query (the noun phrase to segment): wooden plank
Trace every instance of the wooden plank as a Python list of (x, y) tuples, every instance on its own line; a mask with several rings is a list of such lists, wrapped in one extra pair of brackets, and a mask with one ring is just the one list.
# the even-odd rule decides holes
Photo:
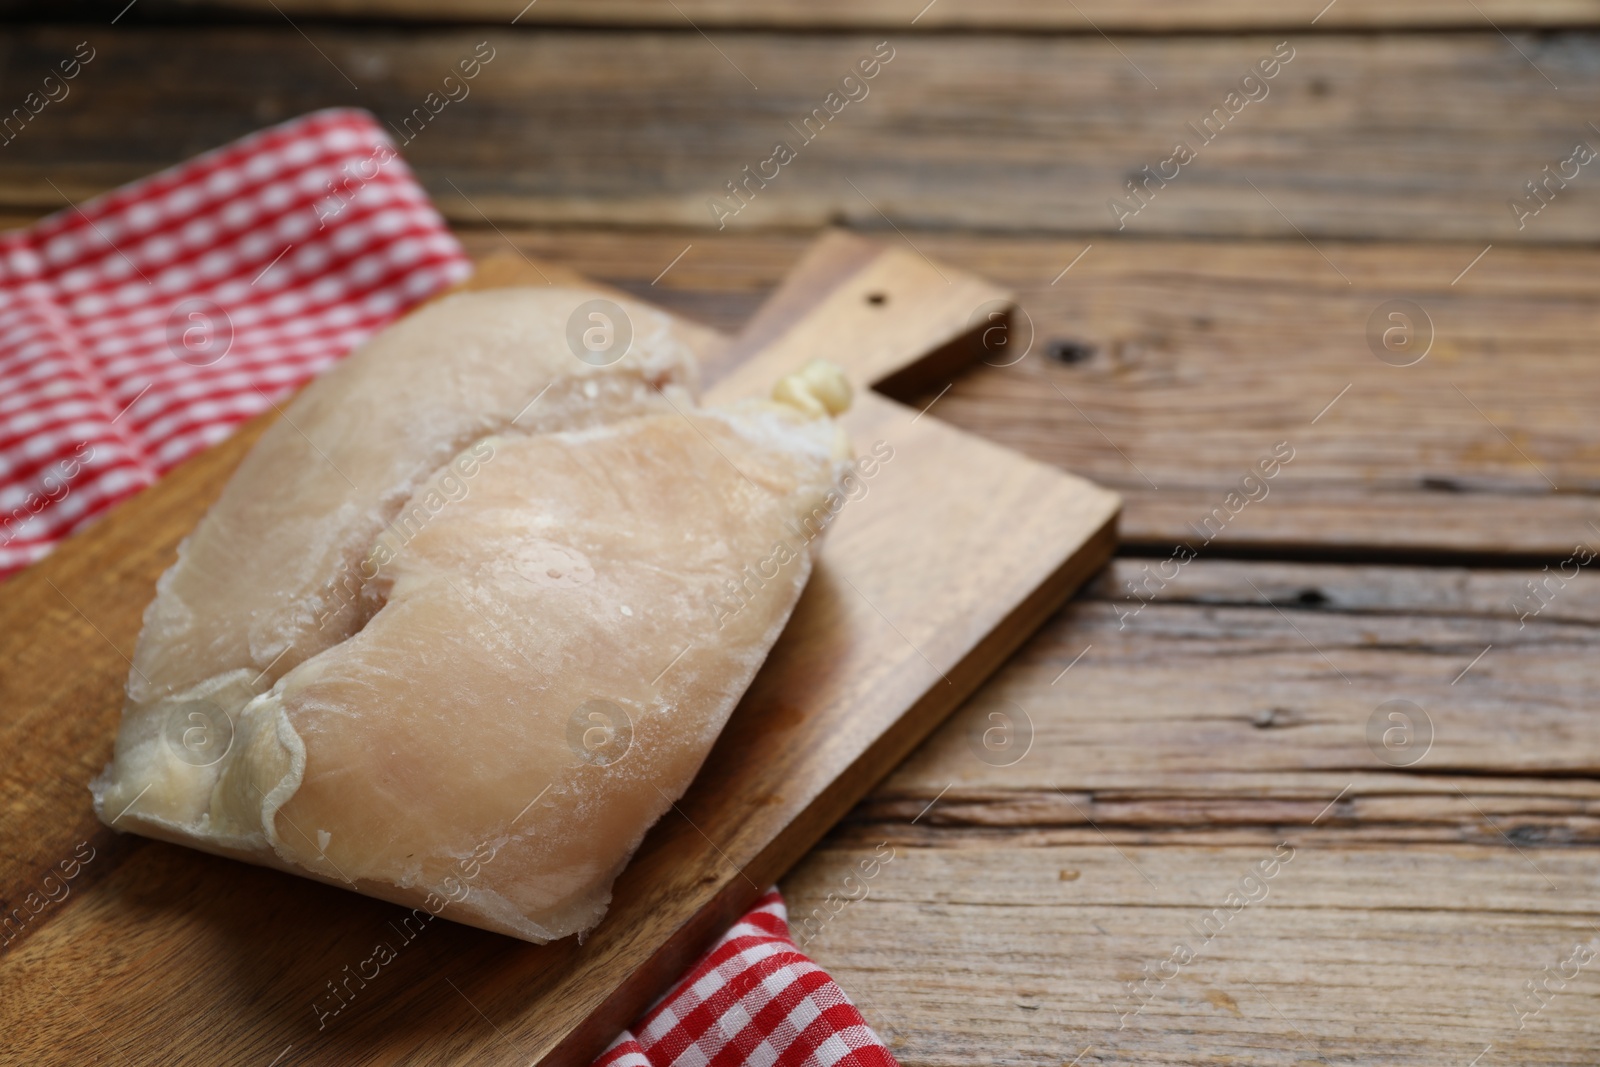
[[(1180, 542), (1202, 553), (1220, 547), (1306, 553), (1399, 552), (1567, 556), (1578, 542), (1600, 545), (1593, 499), (1600, 486), (1600, 459), (1587, 414), (1600, 404), (1583, 341), (1600, 326), (1594, 260), (1576, 250), (1425, 245), (1185, 242), (1099, 242), (1058, 285), (1048, 281), (1084, 244), (992, 246), (995, 259), (1004, 258), (1045, 355), (1002, 368), (977, 365), (938, 404), (941, 417), (1034, 456), (1118, 486), (1129, 498), (1126, 540), (1169, 551)], [(1294, 458), (1263, 486), (1240, 488), (1255, 463), (1281, 444)], [(1392, 313), (1415, 320), (1414, 352), (1391, 352), (1381, 344)], [(930, 240), (929, 252), (981, 269), (999, 265)], [(1229, 493), (1268, 494), (1247, 504)], [(920, 407), (933, 396), (907, 397)]]
[[(783, 883), (793, 925), (808, 952), (844, 986), (906, 1067), (983, 1062), (1255, 1064), (1587, 1063), (1600, 1037), (1599, 991), (1588, 974), (1551, 983), (1548, 1007), (1522, 1020), (1528, 991), (1580, 943), (1600, 948), (1600, 784), (1594, 775), (1600, 740), (1591, 710), (1600, 633), (1600, 579), (1586, 572), (1549, 594), (1548, 606), (1520, 629), (1529, 571), (1193, 561), (1120, 630), (1118, 615), (1147, 561), (1120, 558), (996, 675)], [(1391, 767), (1368, 746), (1367, 722), (1381, 701), (1415, 699), (1432, 715), (1433, 749), (1412, 764)], [(995, 711), (1032, 722), (1031, 747), (997, 752), (980, 744)], [(1284, 841), (1295, 851), (1273, 879), (1245, 886), (1255, 901), (1232, 912), (1226, 896)], [(1192, 964), (1162, 968), (1179, 940), (1197, 951)], [(1144, 1010), (1129, 990), (1155, 973)], [(1194, 930), (1208, 921), (1222, 931), (1209, 941)]]
[[(999, 348), (967, 369), (892, 395), (988, 439), (1116, 488), (1125, 497), (1122, 542), (1165, 555), (1182, 539), (1201, 551), (1436, 559), (1441, 555), (1566, 559), (1579, 542), (1599, 547), (1600, 456), (1590, 426), (1600, 390), (1588, 368), (1590, 340), (1600, 328), (1600, 256), (1586, 249), (1505, 247), (1459, 244), (1324, 244), (1321, 249), (1352, 279), (1350, 286), (1305, 242), (1023, 239), (910, 231), (913, 248), (1014, 288), (1027, 315), (1012, 336), (1026, 357)], [(482, 253), (514, 242), (532, 256), (566, 256), (580, 269), (680, 311), (724, 325), (741, 322), (803, 251), (801, 235), (462, 230), (467, 246)], [(1435, 324), (1435, 346), (1418, 365), (1400, 368), (1379, 360), (1365, 334), (1379, 305), (1398, 296), (1418, 301)], [(1213, 513), (1260, 457), (1285, 440), (1296, 456), (1269, 484), (1269, 493), (1220, 526)]]
[[(1159, 602), (1253, 607), (1266, 598), (1279, 605), (1293, 605), (1325, 612), (1483, 617), (1503, 621), (1600, 625), (1600, 582), (1586, 569), (1573, 577), (1571, 567), (1503, 569), (1479, 567), (1383, 567), (1362, 565), (1244, 562), (1218, 560), (1185, 572), (1182, 580), (1161, 588), (1152, 587), (1145, 595)], [(1085, 593), (1099, 600), (1126, 595), (1126, 581), (1141, 575), (1144, 561), (1128, 560), (1102, 574)], [(1536, 600), (1527, 583), (1549, 581)]]
[[(356, 997), (332, 1025), (315, 1008), (348, 964), (370, 963), (372, 939), (400, 938), (394, 906), (158, 843), (120, 841), (95, 826), (83, 785), (109, 752), (129, 646), (155, 578), (244, 449), (231, 441), (195, 460), (10, 582), (0, 612), (4, 660), (24, 667), (0, 679), (0, 738), (35, 757), (7, 770), (6, 797), (25, 817), (5, 827), (8, 860), (0, 900), (21, 903), (82, 839), (94, 853), (83, 891), (38, 909), (0, 961), (11, 989), (0, 1010), (8, 1044), (38, 1062), (81, 1062), (84, 1050), (164, 1048), (164, 1063), (215, 1063), (218, 1047), (265, 1062), (468, 1063), (508, 1051), (548, 1063), (585, 1063), (679, 973), (708, 939), (799, 857), (1111, 554), (1117, 498), (1082, 481), (986, 444), (867, 392), (845, 420), (857, 442), (888, 442), (894, 453), (833, 525), (820, 566), (788, 627), (675, 814), (657, 825), (617, 884), (608, 918), (585, 938), (538, 947), (441, 922), (380, 995)], [(838, 234), (814, 253), (824, 267), (850, 260), (854, 270), (800, 268), (775, 307), (811, 306), (874, 342), (860, 349), (788, 313), (741, 348), (758, 367), (739, 366), (741, 381), (776, 381), (807, 344), (826, 343), (860, 387), (969, 331), (965, 315), (928, 315), (925, 289), (1004, 301), (1004, 291), (903, 252), (874, 250)], [(78, 1014), (68, 1020), (46, 1009), (64, 987), (74, 989)], [(485, 284), (522, 280), (539, 268), (499, 265)], [(879, 321), (843, 313), (859, 303)]]
[[(573, 225), (815, 228), (838, 221), (872, 229), (961, 227), (1024, 233), (1253, 236), (1487, 241), (1592, 242), (1600, 232), (1600, 194), (1582, 172), (1521, 226), (1507, 204), (1593, 133), (1586, 104), (1600, 84), (1591, 38), (1579, 34), (1473, 33), (1216, 37), (1044, 35), (719, 33), (713, 42), (692, 31), (521, 32), (512, 28), (378, 30), (317, 24), (306, 38), (289, 25), (137, 30), (108, 34), (64, 101), (49, 105), (0, 153), (0, 206), (48, 208), (113, 186), (272, 122), (330, 104), (368, 107), (397, 129), (482, 41), (497, 51), (461, 99), (402, 134), (407, 159), (450, 218)], [(0, 99), (21, 100), (84, 36), (78, 29), (27, 29), (8, 35)], [(893, 59), (810, 139), (796, 128), (885, 39)], [(1125, 183), (1169, 158), (1180, 138), (1198, 153), (1130, 219), (1112, 213), (1112, 199), (1136, 205)], [(1224, 103), (1236, 82), (1286, 38), (1295, 58), (1262, 87), (1269, 95), (1229, 117)], [(737, 215), (713, 212), (711, 203), (771, 158), (780, 139), (796, 153), (763, 188), (752, 177)], [(1216, 107), (1227, 121), (1207, 144), (1191, 130)]]
[[(806, 949), (844, 987), (905, 1067), (990, 1063), (1234, 1065), (1344, 1064), (1371, 1067), (1495, 1064), (1562, 1065), (1590, 1063), (1600, 1036), (1600, 991), (1588, 967), (1561, 966), (1577, 944), (1600, 950), (1593, 885), (1600, 872), (1597, 851), (1525, 848), (1537, 871), (1511, 847), (1435, 846), (1350, 849), (1327, 846), (1316, 829), (1294, 830), (1249, 845), (1142, 847), (1117, 834), (1080, 845), (1029, 846), (1002, 835), (968, 847), (933, 847), (904, 840), (897, 826), (877, 826), (868, 845), (819, 849), (783, 884), (793, 924), (815, 915)], [(1254, 902), (1232, 911), (1227, 898), (1286, 839), (1294, 852), (1272, 879), (1249, 882)], [(1556, 973), (1536, 1015), (1526, 986)], [(1180, 943), (1195, 954), (1187, 964), (1167, 963)], [(1143, 997), (1128, 990), (1149, 978)]]
[[(1069, 6), (1050, 0), (890, 0), (678, 0), (675, 6), (659, 0), (543, 0), (527, 7), (512, 0), (466, 0), (457, 4), (434, 0), (282, 0), (274, 5), (264, 0), (214, 0), (210, 6), (271, 14), (274, 6), (299, 18), (413, 19), (431, 21), (515, 22), (519, 25), (584, 26), (607, 25), (674, 28), (872, 29), (903, 30), (913, 24), (920, 30), (1003, 30), (1172, 32), (1189, 30), (1242, 31), (1276, 28), (1304, 30), (1313, 19), (1319, 29), (1410, 29), (1483, 26), (1490, 20), (1502, 27), (1557, 27), (1600, 24), (1600, 6), (1590, 0), (1481, 0), (1476, 13), (1451, 0), (1344, 0), (1323, 10), (1319, 3), (1282, 4), (1263, 0), (1216, 0), (1203, 4), (1174, 0), (1085, 0)], [(178, 4), (150, 4), (153, 10), (190, 11), (199, 5), (186, 0)]]
[[(1027, 790), (1055, 809), (1034, 809), (1044, 825), (1073, 810), (1053, 789), (1092, 793), (1091, 806), (1118, 795), (1170, 798), (1173, 810), (1211, 800), (1289, 800), (1268, 821), (1308, 822), (1345, 789), (1341, 804), (1324, 819), (1361, 822), (1366, 796), (1390, 806), (1399, 792), (1437, 812), (1444, 797), (1465, 842), (1486, 831), (1459, 791), (1550, 797), (1545, 780), (1565, 782), (1557, 791), (1573, 817), (1561, 840), (1600, 841), (1600, 723), (1592, 714), (1600, 577), (1584, 568), (1569, 579), (1552, 579), (1538, 601), (1527, 585), (1545, 572), (1192, 561), (1164, 585), (1157, 560), (1121, 560), (1035, 639), (877, 793), (913, 805), (951, 787), (938, 809), (959, 805), (964, 791)], [(1383, 759), (1365, 732), (1381, 706), (1396, 698), (1419, 703), (1432, 721), (1432, 744), (1410, 762)], [(974, 758), (970, 735), (995, 710), (1032, 721), (1034, 749), (1025, 760), (999, 767)]]
[[(1297, 825), (1349, 832), (1356, 843), (1403, 840), (1503, 846), (1502, 829), (1520, 843), (1600, 845), (1600, 725), (1591, 712), (1600, 634), (1600, 578), (1586, 569), (1567, 579), (1542, 571), (1194, 561), (1164, 583), (1154, 561), (1122, 558), (1047, 626), (860, 809), (855, 818), (909, 820), (940, 795), (919, 826), (1070, 832), (1069, 840), (1094, 839), (1089, 823), (1158, 841), (1180, 827), (1249, 836)], [(996, 712), (1014, 720), (1015, 758), (979, 759), (983, 732)], [(1422, 707), (1409, 749), (1398, 734), (1384, 745), (1388, 703), (1396, 699)], [(1548, 580), (1537, 599), (1527, 587)]]

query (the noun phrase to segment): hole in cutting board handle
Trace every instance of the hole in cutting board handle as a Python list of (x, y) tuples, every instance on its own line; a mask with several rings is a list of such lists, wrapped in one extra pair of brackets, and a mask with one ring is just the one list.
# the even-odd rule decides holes
[(884, 306), (888, 301), (888, 295), (880, 291), (875, 291), (866, 295), (866, 302), (875, 306)]

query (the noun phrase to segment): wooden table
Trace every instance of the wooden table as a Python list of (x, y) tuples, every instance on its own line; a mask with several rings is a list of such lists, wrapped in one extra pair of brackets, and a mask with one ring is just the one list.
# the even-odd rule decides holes
[[(1028, 315), (1003, 356), (913, 400), (936, 416), (1114, 487), (1127, 498), (1120, 558), (790, 875), (783, 885), (805, 948), (855, 997), (903, 1063), (1596, 1064), (1599, 1055), (1600, 941), (1600, 725), (1591, 706), (1600, 647), (1600, 580), (1576, 562), (1600, 550), (1600, 387), (1591, 352), (1600, 318), (1600, 162), (1568, 164), (1579, 141), (1600, 149), (1600, 3), (1595, 0), (1233, 0), (1204, 4), (1154, 0), (925, 0), (589, 0), (475, 0), (446, 12), (420, 0), (299, 0), (215, 10), (146, 0), (108, 26), (121, 1), (90, 10), (82, 24), (9, 28), (0, 94), (7, 108), (84, 39), (96, 53), (72, 87), (0, 151), (0, 205), (19, 222), (284, 117), (329, 104), (368, 106), (397, 127), (482, 40), (495, 50), (469, 94), (417, 128), (404, 153), (475, 255), (514, 245), (728, 330), (739, 325), (824, 224), (845, 224), (1017, 287)], [(894, 57), (806, 143), (794, 129), (884, 40)], [(114, 1022), (62, 1013), (63, 1038), (116, 1063)], [(797, 150), (775, 179), (728, 200), (726, 184), (766, 161), (781, 138)], [(1233, 113), (1227, 95), (1263, 56), (1292, 56)], [(846, 873), (889, 850), (864, 899), (846, 904)], [(1166, 165), (1177, 139), (1201, 146), (1189, 163)], [(1273, 478), (1246, 477), (1275, 455)]]

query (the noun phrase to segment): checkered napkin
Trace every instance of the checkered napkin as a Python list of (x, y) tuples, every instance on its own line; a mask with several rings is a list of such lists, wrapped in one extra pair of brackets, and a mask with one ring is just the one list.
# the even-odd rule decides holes
[[(471, 274), (470, 263), (374, 118), (364, 111), (334, 108), (289, 121), (47, 218), (25, 230), (0, 235), (0, 580), (45, 555), (55, 543), (288, 394), (420, 301)], [(789, 940), (783, 902), (774, 889), (597, 1062), (628, 1067), (675, 1064), (894, 1065), (894, 1061), (835, 983)]]
[(320, 111), (266, 130), (43, 220), (29, 229), (0, 235), (0, 580), (48, 553), (55, 543), (285, 396), (418, 302), (470, 273), (470, 263), (372, 116), (359, 110)]
[(895, 1067), (895, 1060), (834, 981), (798, 949), (789, 935), (785, 904), (774, 887), (665, 996), (613, 1042), (593, 1067), (731, 1067), (746, 1064), (762, 1067)]

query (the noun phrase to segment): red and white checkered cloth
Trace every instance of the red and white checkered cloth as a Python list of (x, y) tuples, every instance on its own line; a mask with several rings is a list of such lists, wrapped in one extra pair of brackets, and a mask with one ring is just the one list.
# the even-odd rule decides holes
[(895, 1067), (895, 1060), (836, 983), (798, 949), (789, 935), (785, 905), (774, 887), (691, 970), (687, 976), (609, 1047), (594, 1067), (731, 1067), (746, 1064), (762, 1067)]
[(0, 579), (41, 557), (63, 538), (293, 390), (418, 302), (470, 274), (469, 261), (372, 116), (362, 110), (319, 111), (259, 133), (0, 237)]
[[(0, 580), (45, 555), (55, 543), (289, 393), (414, 305), (470, 273), (470, 263), (372, 115), (360, 110), (323, 110), (274, 127), (0, 237)], [(837, 985), (789, 939), (783, 902), (774, 889), (597, 1062), (608, 1067), (732, 1064), (893, 1067), (894, 1060)]]

